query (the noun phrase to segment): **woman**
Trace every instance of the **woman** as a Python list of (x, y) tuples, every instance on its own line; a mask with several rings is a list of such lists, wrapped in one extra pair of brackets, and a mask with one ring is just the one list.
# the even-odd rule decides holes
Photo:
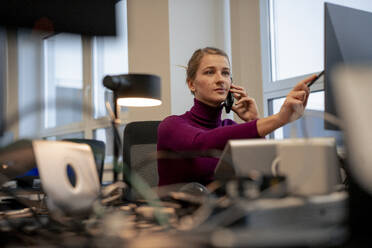
[[(248, 96), (243, 88), (231, 83), (230, 63), (227, 54), (218, 48), (207, 47), (195, 51), (188, 63), (187, 72), (187, 84), (194, 97), (194, 106), (184, 114), (179, 116), (169, 116), (160, 123), (158, 130), (158, 142), (157, 147), (158, 151), (202, 151), (214, 149), (223, 150), (229, 139), (243, 139), (264, 137), (276, 129), (301, 117), (309, 95), (309, 89), (306, 84), (316, 77), (316, 74), (297, 84), (288, 95), (279, 113), (265, 118), (259, 118), (255, 100)], [(199, 157), (184, 159), (158, 159), (159, 186), (177, 183), (192, 182), (198, 182), (205, 185), (213, 181), (214, 170), (219, 159), (207, 157)], [(238, 124), (229, 119), (221, 120), (223, 105), (229, 91), (233, 94), (235, 101), (232, 110), (246, 123)]]

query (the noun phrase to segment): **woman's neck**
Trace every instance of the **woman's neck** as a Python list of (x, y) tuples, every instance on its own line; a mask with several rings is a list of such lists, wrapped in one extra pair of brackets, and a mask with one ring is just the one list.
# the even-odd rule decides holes
[(200, 98), (195, 97), (196, 100), (204, 104), (210, 106), (208, 107), (217, 108), (223, 104), (221, 103), (209, 102), (203, 99), (198, 99)]

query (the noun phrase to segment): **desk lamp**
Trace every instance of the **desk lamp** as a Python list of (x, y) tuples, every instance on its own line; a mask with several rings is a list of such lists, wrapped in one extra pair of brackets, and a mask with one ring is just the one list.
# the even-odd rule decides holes
[[(118, 141), (117, 124), (121, 122), (119, 116), (120, 110), (120, 106), (139, 107), (157, 106), (161, 104), (161, 87), (160, 85), (161, 81), (159, 76), (147, 74), (123, 74), (112, 76), (108, 75), (103, 78), (103, 85), (107, 88), (113, 91), (114, 109), (114, 114), (115, 116), (113, 121), (114, 131), (113, 147), (114, 151), (113, 181), (116, 182), (118, 179), (118, 167), (119, 145), (121, 146), (120, 139)], [(129, 173), (130, 169), (124, 165), (124, 180), (126, 177), (125, 173)]]

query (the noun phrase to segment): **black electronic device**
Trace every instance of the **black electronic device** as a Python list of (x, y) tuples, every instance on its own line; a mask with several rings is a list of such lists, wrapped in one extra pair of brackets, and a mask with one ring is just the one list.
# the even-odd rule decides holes
[[(10, 180), (16, 179), (18, 177), (23, 175), (34, 168), (35, 168), (36, 164), (35, 156), (33, 151), (32, 142), (31, 140), (19, 140), (15, 142), (0, 149), (0, 165), (1, 163), (0, 172), (0, 183), (2, 184)], [(26, 179), (22, 181), (27, 181)]]
[[(325, 72), (324, 77), (325, 112), (333, 115), (337, 117), (339, 116), (335, 102), (332, 84), (335, 84), (332, 74), (333, 70), (340, 64), (346, 64), (350, 65), (355, 64), (372, 64), (372, 31), (371, 27), (372, 21), (372, 13), (365, 11), (328, 3), (325, 3), (324, 14), (325, 14), (324, 21), (325, 19), (324, 29), (325, 33), (324, 38), (324, 48), (325, 52), (324, 59), (324, 68)], [(339, 130), (339, 128), (326, 121), (324, 124), (325, 129), (332, 130)]]
[[(345, 98), (341, 99), (335, 99), (334, 85), (340, 85), (335, 80), (333, 72), (336, 67), (341, 64), (348, 66), (353, 65), (359, 66), (372, 64), (372, 31), (371, 27), (372, 21), (372, 13), (329, 3), (325, 3), (325, 60), (324, 64), (325, 74), (324, 82), (325, 96), (325, 112), (338, 116), (339, 109), (340, 105), (337, 105), (335, 100), (346, 102), (357, 109), (363, 105), (363, 100), (359, 101), (359, 106)], [(343, 247), (371, 247), (370, 231), (364, 227), (372, 222), (372, 217), (370, 213), (372, 206), (372, 195), (362, 184), (362, 180), (357, 173), (353, 173), (352, 169), (359, 169), (356, 164), (352, 163), (352, 158), (356, 154), (349, 154), (351, 144), (356, 145), (352, 149), (359, 150), (358, 145), (364, 145), (355, 140), (355, 134), (352, 139), (349, 138), (346, 144), (347, 158), (344, 167), (347, 174), (349, 198), (348, 208), (349, 212), (348, 222), (350, 231), (350, 241)], [(354, 87), (360, 87), (356, 80), (350, 78), (348, 83)], [(325, 121), (325, 128), (330, 129), (336, 129), (338, 128)], [(347, 128), (352, 129), (359, 129), (359, 125), (345, 127), (346, 133), (350, 132)], [(353, 119), (353, 122), (358, 123), (360, 119)], [(368, 161), (368, 157), (363, 157), (363, 161)], [(366, 176), (368, 179), (368, 173), (364, 173)], [(365, 82), (370, 83), (367, 79)], [(346, 118), (343, 123), (347, 122)]]
[(317, 78), (314, 78), (311, 82), (306, 85), (309, 87), (311, 87), (324, 73), (324, 69), (323, 71), (319, 73), (316, 77)]
[[(224, 102), (224, 106), (225, 106), (226, 113), (229, 113), (230, 112), (232, 107), (234, 103), (234, 98), (231, 91), (229, 91), (226, 98)], [(231, 79), (231, 85), (233, 82), (232, 77)]]
[(48, 31), (57, 33), (62, 32), (76, 33), (88, 35), (116, 35), (116, 28), (115, 5), (118, 0), (33, 0), (2, 0), (0, 6), (0, 25), (12, 28), (22, 27)]

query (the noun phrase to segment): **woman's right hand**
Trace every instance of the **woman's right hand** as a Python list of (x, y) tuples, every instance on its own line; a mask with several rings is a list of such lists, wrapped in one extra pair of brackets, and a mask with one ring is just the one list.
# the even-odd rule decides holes
[(306, 85), (318, 76), (317, 75), (313, 75), (298, 83), (289, 93), (280, 109), (279, 113), (269, 116), (265, 118), (258, 119), (257, 124), (257, 129), (259, 136), (263, 137), (286, 124), (296, 120), (302, 116), (307, 103), (308, 98), (310, 93), (310, 88)]
[(303, 115), (307, 102), (311, 90), (307, 86), (307, 84), (317, 77), (313, 75), (298, 83), (289, 93), (286, 98), (278, 114), (278, 116), (280, 123), (280, 127), (286, 124), (294, 121), (298, 119)]

